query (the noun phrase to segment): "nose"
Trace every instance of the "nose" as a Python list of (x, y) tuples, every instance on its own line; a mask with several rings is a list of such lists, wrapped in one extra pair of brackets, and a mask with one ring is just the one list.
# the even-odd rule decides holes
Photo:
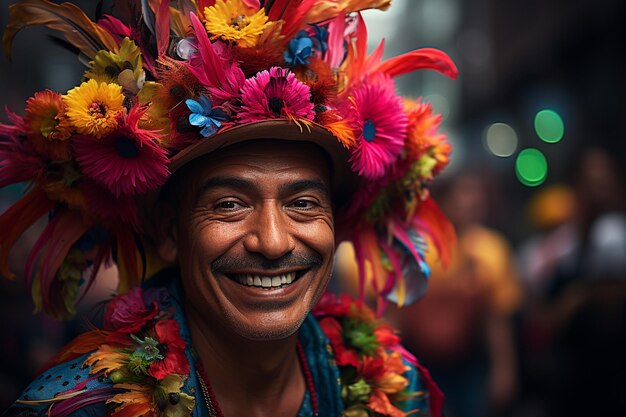
[(289, 221), (283, 211), (281, 206), (272, 201), (268, 201), (258, 209), (256, 214), (251, 220), (251, 229), (244, 241), (244, 246), (247, 251), (260, 254), (266, 258), (271, 260), (280, 258), (295, 249), (295, 242), (289, 228)]

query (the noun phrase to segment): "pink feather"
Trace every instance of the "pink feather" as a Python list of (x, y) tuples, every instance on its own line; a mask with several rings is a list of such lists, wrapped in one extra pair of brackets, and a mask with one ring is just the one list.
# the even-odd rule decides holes
[(129, 27), (125, 25), (122, 21), (115, 17), (110, 15), (105, 15), (97, 21), (97, 25), (111, 34), (119, 45), (124, 37), (130, 37), (131, 31)]
[(338, 68), (342, 63), (345, 53), (344, 43), (345, 37), (344, 33), (346, 28), (345, 13), (341, 12), (338, 16), (329, 23), (328, 29), (329, 33), (328, 38), (328, 47), (324, 61), (329, 64), (330, 68)]
[(199, 19), (194, 13), (190, 13), (190, 17), (197, 41), (198, 52), (193, 55), (189, 61), (190, 62), (189, 69), (201, 83), (208, 87), (214, 87), (219, 86), (226, 81), (226, 77), (223, 64), (221, 59), (214, 50), (205, 28)]

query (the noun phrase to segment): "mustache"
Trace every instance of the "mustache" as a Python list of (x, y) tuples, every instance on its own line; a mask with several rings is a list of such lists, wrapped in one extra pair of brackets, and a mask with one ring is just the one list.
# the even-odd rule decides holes
[(322, 256), (316, 252), (308, 253), (288, 253), (280, 258), (271, 260), (259, 254), (248, 254), (244, 256), (240, 256), (224, 255), (214, 260), (211, 265), (211, 270), (213, 274), (226, 272), (236, 270), (270, 270), (293, 269), (306, 269), (321, 266), (323, 262)]

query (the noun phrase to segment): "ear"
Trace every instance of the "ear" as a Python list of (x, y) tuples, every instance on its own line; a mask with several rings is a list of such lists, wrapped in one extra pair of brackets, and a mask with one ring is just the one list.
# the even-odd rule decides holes
[(177, 220), (176, 211), (171, 203), (163, 201), (159, 201), (154, 208), (154, 215), (151, 217), (154, 219), (155, 241), (155, 247), (160, 258), (168, 263), (174, 263), (177, 259)]

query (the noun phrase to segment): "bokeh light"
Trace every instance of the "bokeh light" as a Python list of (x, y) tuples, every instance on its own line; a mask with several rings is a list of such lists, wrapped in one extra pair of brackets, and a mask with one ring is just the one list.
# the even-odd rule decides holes
[(547, 161), (542, 152), (537, 149), (532, 148), (528, 148), (521, 151), (518, 155), (515, 164), (515, 169), (517, 177), (522, 184), (531, 187), (539, 186), (544, 182), (547, 176)]
[(494, 123), (488, 127), (485, 132), (485, 145), (488, 151), (499, 157), (509, 157), (516, 151), (518, 144), (518, 137), (516, 132), (510, 125), (503, 123)]
[(535, 117), (534, 124), (535, 130), (540, 139), (548, 143), (556, 143), (563, 139), (564, 133), (564, 124), (560, 115), (553, 110), (545, 109), (538, 112)]

